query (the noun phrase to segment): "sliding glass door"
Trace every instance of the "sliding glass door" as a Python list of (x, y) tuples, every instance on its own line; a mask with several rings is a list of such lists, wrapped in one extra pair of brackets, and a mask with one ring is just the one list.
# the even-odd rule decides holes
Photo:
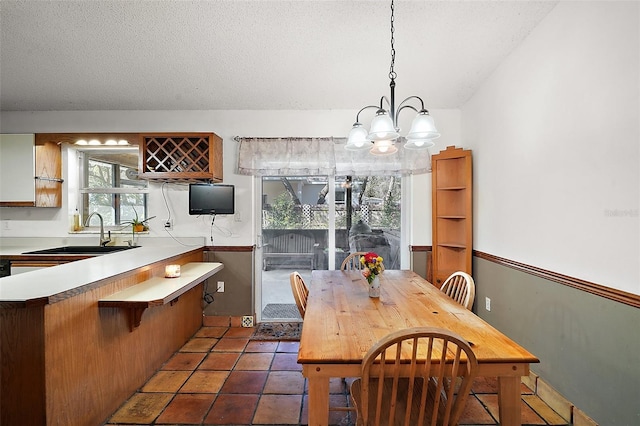
[(342, 261), (350, 252), (367, 252), (372, 251), (383, 257), (385, 268), (390, 269), (400, 269), (401, 206), (401, 178), (397, 176), (338, 176), (335, 180), (335, 209), (336, 213), (335, 228), (335, 268), (339, 269)]
[(261, 183), (261, 218), (258, 257), (261, 279), (258, 292), (258, 319), (263, 322), (300, 320), (290, 287), (289, 278), (291, 272), (298, 271), (310, 286), (312, 269), (339, 269), (343, 259), (352, 251), (374, 251), (384, 258), (385, 268), (400, 269), (400, 254), (401, 180), (399, 176), (294, 176), (280, 177), (263, 177)]

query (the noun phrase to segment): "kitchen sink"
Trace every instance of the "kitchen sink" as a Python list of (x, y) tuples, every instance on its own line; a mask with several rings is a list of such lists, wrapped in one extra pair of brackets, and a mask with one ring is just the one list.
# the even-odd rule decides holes
[(76, 254), (81, 255), (85, 254), (90, 255), (96, 255), (105, 254), (139, 247), (137, 246), (133, 247), (125, 246), (65, 246), (61, 247), (25, 252), (21, 254)]

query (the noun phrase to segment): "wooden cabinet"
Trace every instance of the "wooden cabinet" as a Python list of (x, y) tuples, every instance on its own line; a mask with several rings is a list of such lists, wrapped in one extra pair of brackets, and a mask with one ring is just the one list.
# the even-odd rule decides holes
[(189, 181), (204, 180), (218, 182), (223, 181), (223, 150), (222, 139), (214, 133), (164, 133), (160, 134), (140, 134), (139, 144), (140, 148), (140, 172), (139, 177), (143, 179), (163, 181), (170, 180)]
[(449, 145), (447, 149), (432, 157), (432, 240), (433, 284), (440, 288), (448, 276), (457, 270), (472, 274), (472, 160), (471, 151)]
[(36, 195), (35, 202), (36, 207), (62, 207), (62, 186), (63, 188), (61, 146), (56, 142), (45, 139), (36, 134), (35, 157), (35, 191)]
[(35, 136), (32, 134), (2, 134), (0, 138), (0, 205), (5, 206), (35, 206), (35, 186), (34, 182), (35, 170), (35, 155), (34, 144)]
[(0, 136), (0, 206), (9, 207), (62, 207), (62, 173), (61, 150), (58, 144), (42, 138), (33, 134), (5, 134)]

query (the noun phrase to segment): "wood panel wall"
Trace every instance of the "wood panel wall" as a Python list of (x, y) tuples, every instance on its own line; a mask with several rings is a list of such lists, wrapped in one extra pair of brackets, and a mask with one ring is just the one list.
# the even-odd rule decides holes
[(0, 425), (17, 425), (21, 424), (36, 425), (44, 425), (46, 417), (44, 409), (45, 405), (44, 380), (45, 374), (44, 351), (44, 310), (40, 307), (33, 307), (12, 309), (0, 309)]

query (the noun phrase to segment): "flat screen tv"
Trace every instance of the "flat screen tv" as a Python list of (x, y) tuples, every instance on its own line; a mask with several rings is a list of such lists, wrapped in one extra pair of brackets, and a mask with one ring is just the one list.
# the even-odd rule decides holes
[(234, 194), (236, 188), (232, 185), (206, 183), (193, 183), (189, 185), (189, 215), (230, 215), (235, 213), (235, 201)]

